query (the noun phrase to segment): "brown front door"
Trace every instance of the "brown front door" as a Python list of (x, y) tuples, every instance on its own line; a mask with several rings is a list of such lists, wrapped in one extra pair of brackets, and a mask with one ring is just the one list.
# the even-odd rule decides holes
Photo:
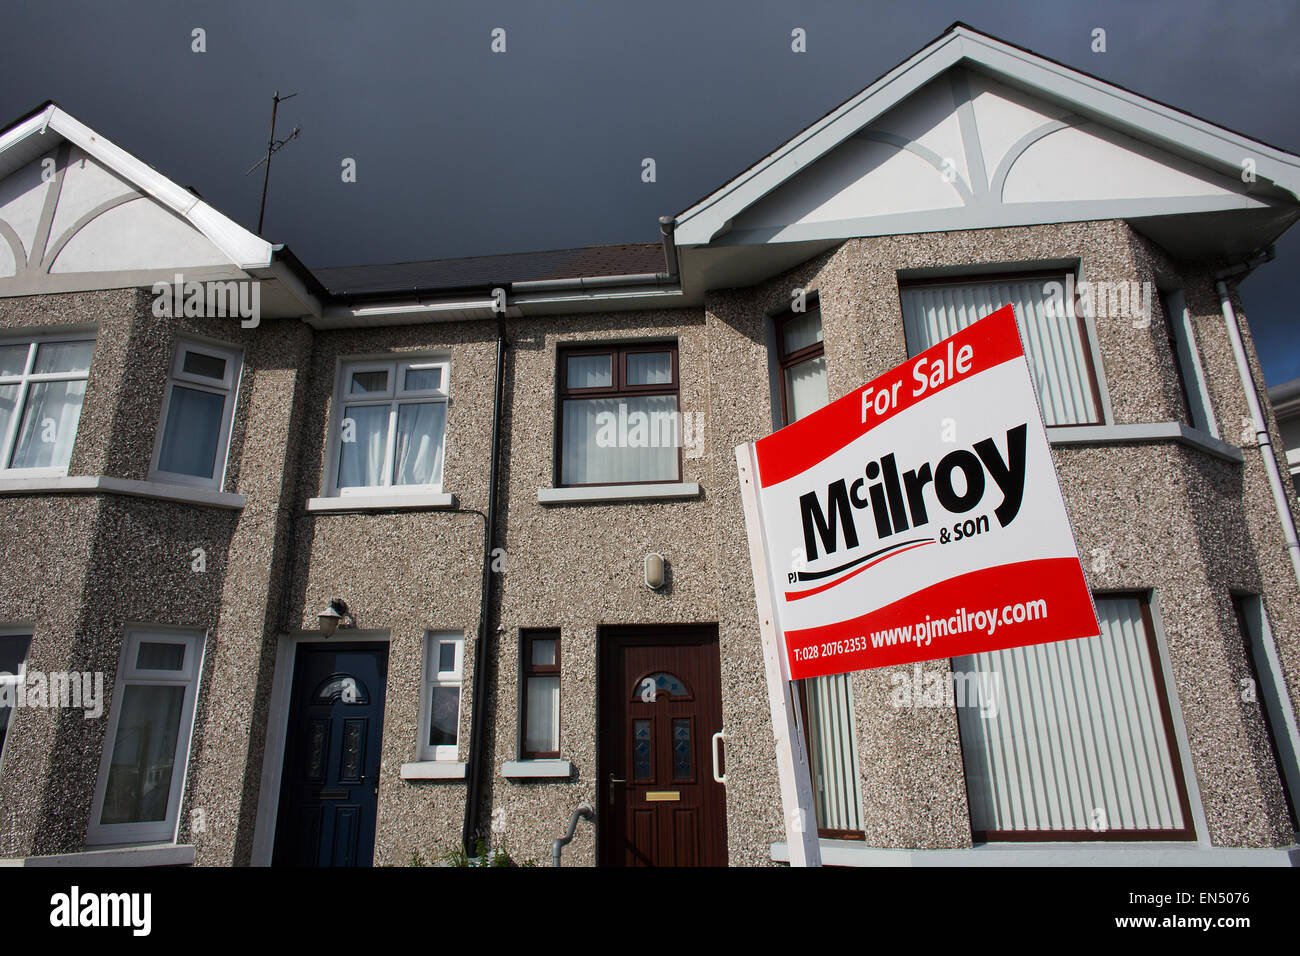
[(600, 863), (615, 866), (726, 866), (727, 860), (724, 787), (713, 780), (712, 736), (721, 729), (719, 649), (716, 626), (606, 627), (599, 634), (601, 653), (601, 744), (599, 766)]

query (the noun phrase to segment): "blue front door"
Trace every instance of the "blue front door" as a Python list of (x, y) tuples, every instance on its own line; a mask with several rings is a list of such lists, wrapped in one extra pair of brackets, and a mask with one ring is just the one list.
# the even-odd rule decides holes
[(368, 866), (372, 865), (388, 653), (387, 643), (300, 643), (296, 656), (276, 830), (274, 864), (296, 866)]

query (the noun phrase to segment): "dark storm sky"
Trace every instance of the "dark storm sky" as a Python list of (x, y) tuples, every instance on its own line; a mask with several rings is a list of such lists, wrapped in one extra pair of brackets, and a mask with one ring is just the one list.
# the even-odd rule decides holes
[[(50, 99), (250, 228), (255, 228), (262, 175), (243, 175), (265, 148), (271, 94), (299, 93), (281, 108), (281, 135), (300, 124), (304, 134), (276, 156), (264, 236), (287, 244), (311, 267), (523, 251), (658, 239), (657, 216), (677, 213), (924, 45), (957, 20), (1292, 152), (1300, 151), (1300, 121), (1294, 98), (1300, 87), (1300, 5), (1287, 0), (1214, 4), (1191, 2), (799, 2), (792, 0), (534, 0), (530, 2), (289, 0), (5, 0), (0, 35), (0, 123)], [(1300, 285), (1300, 229), (1278, 243), (1278, 260), (1251, 276), (1242, 290), (1270, 385), (1300, 376), (1300, 345), (1292, 331)], [(790, 52), (792, 28), (807, 30), (808, 53)], [(657, 183), (640, 181), (642, 157), (657, 160)], [(491, 30), (507, 30), (507, 53), (490, 52)], [(1091, 30), (1107, 30), (1107, 53), (1091, 53)], [(357, 183), (341, 182), (341, 160), (357, 162)], [(191, 52), (191, 30), (206, 30), (206, 53)]]

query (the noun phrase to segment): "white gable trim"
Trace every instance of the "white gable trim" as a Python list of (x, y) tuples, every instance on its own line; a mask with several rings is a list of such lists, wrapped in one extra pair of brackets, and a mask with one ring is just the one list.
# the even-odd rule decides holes
[[(1061, 102), (1083, 117), (1093, 118), (1114, 129), (1225, 173), (1238, 169), (1246, 156), (1254, 158), (1259, 182), (1271, 182), (1300, 198), (1300, 158), (1070, 69), (959, 25), (676, 218), (675, 240), (679, 246), (708, 244), (727, 230), (736, 216), (952, 67), (966, 61), (1000, 78)], [(1166, 201), (1160, 211), (1193, 211), (1174, 207)], [(788, 241), (797, 237), (792, 233), (776, 241)], [(1238, 204), (1255, 208), (1253, 200)]]
[(134, 186), (186, 220), (242, 270), (270, 267), (273, 245), (239, 225), (190, 192), (78, 121), (66, 112), (52, 104), (0, 136), (0, 155), (32, 135), (43, 135), (46, 130), (52, 130)]

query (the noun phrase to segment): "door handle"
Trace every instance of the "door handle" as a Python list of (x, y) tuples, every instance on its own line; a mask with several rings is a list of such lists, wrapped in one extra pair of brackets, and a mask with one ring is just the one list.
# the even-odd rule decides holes
[(720, 762), (720, 754), (718, 745), (722, 741), (728, 740), (729, 736), (723, 731), (719, 731), (711, 737), (712, 772), (714, 781), (725, 786), (727, 783), (727, 775), (719, 772)]
[(615, 778), (611, 772), (608, 779), (609, 787), (609, 804), (614, 807), (616, 800), (615, 802), (614, 784), (626, 784), (626, 779)]

